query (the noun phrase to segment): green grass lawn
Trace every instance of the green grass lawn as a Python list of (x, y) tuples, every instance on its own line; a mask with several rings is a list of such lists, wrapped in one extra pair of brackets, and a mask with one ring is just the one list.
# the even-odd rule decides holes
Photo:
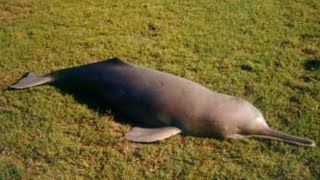
[[(142, 178), (167, 179), (258, 179), (320, 179), (320, 152), (319, 147), (320, 123), (320, 0), (284, 0), (252, 1), (230, 0), (226, 1), (204, 0), (169, 1), (163, 0), (142, 1), (98, 0), (94, 1), (58, 0), (0, 0), (0, 179), (88, 179), (138, 179)], [(317, 147), (313, 148), (294, 146), (277, 141), (248, 139), (221, 140), (178, 135), (158, 143), (144, 144), (128, 142), (122, 137), (130, 130), (131, 126), (118, 123), (111, 115), (102, 115), (75, 100), (71, 95), (62, 93), (56, 87), (44, 86), (18, 91), (5, 91), (5, 88), (28, 71), (43, 73), (68, 67), (89, 63), (117, 56), (129, 62), (172, 73), (197, 82), (213, 90), (241, 97), (252, 103), (262, 111), (271, 127), (290, 134), (307, 137), (316, 141)]]

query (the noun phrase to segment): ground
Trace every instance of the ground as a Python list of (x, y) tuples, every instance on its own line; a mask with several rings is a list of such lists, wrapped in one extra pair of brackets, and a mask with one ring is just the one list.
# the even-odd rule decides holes
[[(204, 0), (171, 1), (161, 0), (144, 1), (104, 0), (90, 1), (62, 0), (1, 0), (0, 5), (0, 174), (0, 179), (139, 179), (259, 179), (320, 179), (320, 152), (319, 148), (320, 122), (319, 103), (320, 95), (320, 1), (316, 0), (251, 1), (233, 0), (224, 1)], [(263, 113), (269, 125), (274, 129), (315, 140), (317, 146), (313, 148), (290, 145), (278, 141), (249, 139), (238, 139), (224, 140), (179, 135), (157, 143), (143, 144), (128, 142), (122, 137), (131, 129), (130, 125), (118, 123), (111, 113), (101, 115), (98, 111), (76, 101), (72, 95), (60, 92), (56, 87), (44, 86), (18, 91), (9, 91), (5, 88), (28, 71), (44, 73), (59, 69), (107, 59), (112, 57), (118, 57), (129, 62), (164, 71), (195, 81), (213, 90), (243, 98), (257, 106)]]

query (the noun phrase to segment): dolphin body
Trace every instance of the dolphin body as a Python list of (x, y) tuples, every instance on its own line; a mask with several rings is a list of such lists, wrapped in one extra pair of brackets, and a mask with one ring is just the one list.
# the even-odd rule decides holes
[(131, 141), (140, 142), (153, 142), (161, 140), (180, 133), (181, 132), (186, 135), (212, 137), (228, 138), (239, 137), (256, 137), (280, 140), (286, 142), (298, 145), (309, 146), (315, 146), (314, 141), (304, 138), (294, 136), (273, 130), (268, 126), (261, 112), (250, 103), (242, 99), (212, 91), (192, 81), (170, 74), (127, 63), (117, 58), (76, 67), (69, 68), (52, 72), (48, 74), (40, 76), (31, 72), (10, 87), (14, 89), (21, 89), (44, 84), (49, 84), (56, 85), (61, 83), (66, 84), (77, 90), (84, 91), (88, 94), (94, 94), (104, 103), (111, 107), (115, 111), (123, 114), (131, 120), (140, 121), (153, 128), (134, 127), (131, 131), (126, 134), (125, 138)]

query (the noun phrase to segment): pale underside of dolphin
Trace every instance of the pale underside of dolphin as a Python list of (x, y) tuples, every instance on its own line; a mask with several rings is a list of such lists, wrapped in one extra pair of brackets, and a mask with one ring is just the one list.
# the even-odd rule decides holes
[(289, 143), (306, 146), (315, 146), (314, 141), (307, 139), (286, 134), (269, 128), (262, 114), (250, 103), (242, 99), (212, 91), (196, 83), (180, 77), (167, 73), (127, 63), (117, 58), (76, 67), (55, 71), (45, 75), (38, 75), (34, 73), (29, 73), (10, 87), (14, 89), (21, 89), (46, 84), (50, 84), (54, 85), (59, 83), (70, 84), (72, 88), (94, 94), (111, 107), (114, 111), (122, 113), (134, 121), (141, 121), (153, 128), (134, 127), (131, 131), (126, 134), (125, 138), (131, 141), (140, 142), (153, 142), (161, 140), (180, 133), (188, 135), (198, 136), (228, 138), (241, 137), (257, 137), (280, 140)]

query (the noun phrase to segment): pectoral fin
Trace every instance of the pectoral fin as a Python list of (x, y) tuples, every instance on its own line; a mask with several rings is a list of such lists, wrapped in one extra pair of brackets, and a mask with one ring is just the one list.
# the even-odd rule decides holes
[(126, 134), (125, 138), (128, 140), (136, 142), (143, 142), (148, 143), (162, 140), (172, 136), (180, 133), (182, 131), (178, 128), (168, 126), (170, 127), (154, 128), (146, 128), (134, 127), (131, 131)]

